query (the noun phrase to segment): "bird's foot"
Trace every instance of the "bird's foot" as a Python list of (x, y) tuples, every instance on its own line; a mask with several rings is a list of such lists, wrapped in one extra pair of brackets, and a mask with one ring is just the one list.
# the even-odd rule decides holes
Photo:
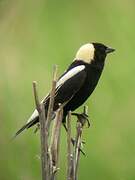
[(83, 113), (72, 113), (72, 115), (76, 116), (79, 122), (81, 123), (82, 127), (84, 126), (87, 121), (87, 125), (88, 129), (90, 126), (90, 122), (88, 118), (89, 118), (88, 113), (87, 115), (84, 111)]

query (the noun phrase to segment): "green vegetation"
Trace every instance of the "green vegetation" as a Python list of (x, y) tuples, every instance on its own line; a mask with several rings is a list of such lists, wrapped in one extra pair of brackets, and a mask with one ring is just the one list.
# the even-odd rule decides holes
[[(134, 38), (135, 30), (135, 1), (131, 0), (104, 0), (100, 1), (96, 0), (79, 0), (71, 1), (59, 0), (55, 1), (49, 0), (1, 0), (0, 3), (0, 180), (35, 180), (40, 179), (40, 161), (38, 157), (40, 153), (40, 149), (39, 134), (33, 134), (33, 129), (29, 130), (12, 142), (10, 140), (12, 136), (25, 122), (35, 107), (32, 91), (32, 81), (37, 80), (39, 92), (41, 98), (47, 93), (50, 87), (51, 73), (53, 64), (58, 64), (59, 68), (59, 73), (63, 72), (74, 57), (76, 50), (84, 43), (93, 41), (102, 42), (116, 48), (116, 52), (108, 56), (105, 69), (97, 88), (91, 97), (87, 102), (91, 121), (91, 128), (85, 130), (84, 138), (86, 141), (85, 150), (87, 157), (81, 157), (79, 174), (80, 180), (84, 179), (99, 180), (135, 180), (135, 143), (134, 139), (135, 131), (135, 124), (134, 120), (135, 112), (135, 79), (134, 75), (135, 71), (135, 42)], [(66, 166), (65, 162), (66, 158), (65, 151), (66, 153), (66, 138), (64, 130), (62, 132), (61, 157), (61, 169), (59, 172), (59, 180), (63, 180)]]

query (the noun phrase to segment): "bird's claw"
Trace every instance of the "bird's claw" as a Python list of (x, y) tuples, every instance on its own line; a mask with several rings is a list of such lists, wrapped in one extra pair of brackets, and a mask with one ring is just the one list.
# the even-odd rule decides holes
[(88, 118), (90, 117), (84, 112), (82, 113), (73, 113), (71, 114), (75, 116), (79, 119), (78, 120), (82, 125), (83, 127), (87, 121), (87, 123), (88, 127), (87, 125), (88, 129), (90, 126), (90, 122)]

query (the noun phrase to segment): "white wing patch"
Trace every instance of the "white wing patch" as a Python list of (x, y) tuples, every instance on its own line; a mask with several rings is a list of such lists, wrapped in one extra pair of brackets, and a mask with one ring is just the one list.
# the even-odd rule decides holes
[[(62, 85), (63, 84), (69, 79), (84, 69), (85, 69), (85, 66), (83, 65), (79, 65), (81, 66), (78, 66), (70, 70), (63, 76), (59, 79), (56, 85), (56, 92), (55, 92), (56, 94), (58, 90)], [(45, 99), (42, 99), (41, 103), (45, 102), (47, 99), (48, 101), (48, 99), (50, 96), (49, 92), (44, 98)]]
[(80, 65), (80, 66), (75, 67), (67, 72), (65, 75), (60, 78), (56, 85), (56, 88), (61, 85), (65, 83), (68, 79), (72, 78), (73, 76), (77, 74), (81, 71), (85, 69), (85, 66), (84, 65)]
[[(65, 84), (64, 83), (75, 75), (79, 73), (80, 72), (85, 69), (85, 66), (84, 65), (80, 65), (80, 66), (75, 67), (67, 72), (65, 75), (60, 78), (56, 85), (57, 90), (63, 85), (61, 84)], [(28, 123), (34, 119), (39, 116), (38, 111), (35, 109), (31, 116), (28, 120), (27, 123)], [(50, 97), (48, 93), (47, 96), (40, 102), (43, 103), (44, 102)]]

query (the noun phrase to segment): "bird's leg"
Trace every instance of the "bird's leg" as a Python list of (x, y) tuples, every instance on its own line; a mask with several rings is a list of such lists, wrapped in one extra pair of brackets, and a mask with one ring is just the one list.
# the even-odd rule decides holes
[[(88, 109), (87, 106), (84, 106), (84, 108), (83, 113), (79, 114), (81, 113), (73, 113), (71, 114), (77, 117), (77, 122), (79, 122), (80, 123), (82, 128), (83, 128), (83, 127), (86, 123), (87, 121), (88, 129), (90, 127), (90, 123), (88, 117), (89, 117), (87, 111), (88, 113)], [(74, 145), (76, 142), (73, 138), (73, 141), (72, 139)], [(83, 142), (82, 140), (81, 144), (85, 144), (84, 140)]]
[(62, 122), (64, 128), (67, 133), (68, 130), (66, 124), (66, 122)]
[(83, 113), (72, 113), (72, 115), (76, 116), (78, 120), (82, 125), (82, 128), (84, 126), (87, 121), (88, 129), (90, 126), (90, 122), (88, 118), (89, 118), (88, 114), (87, 113), (86, 106), (84, 106), (84, 110)]
[[(67, 125), (66, 127), (66, 122), (64, 122), (62, 123), (66, 132), (68, 132)], [(71, 138), (71, 141), (74, 147), (75, 141), (75, 139)]]

